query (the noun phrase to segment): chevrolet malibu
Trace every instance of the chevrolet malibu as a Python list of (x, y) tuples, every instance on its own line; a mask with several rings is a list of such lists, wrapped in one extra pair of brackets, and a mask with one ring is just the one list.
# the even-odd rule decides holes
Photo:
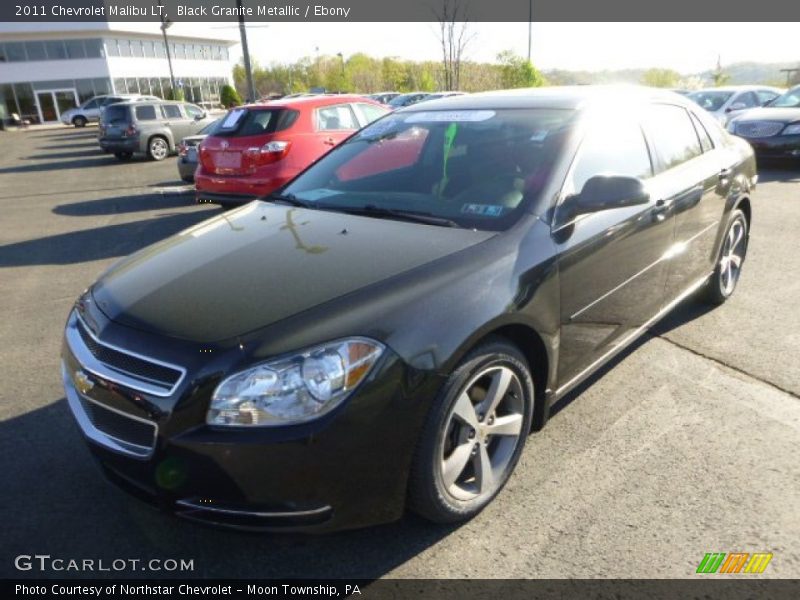
[(511, 477), (530, 432), (545, 426), (551, 406), (691, 294), (720, 305), (735, 291), (746, 255), (756, 175), (752, 150), (693, 103), (671, 93), (639, 88), (579, 88), (489, 93), (438, 100), (397, 111), (362, 129), (275, 193), (193, 227), (122, 260), (102, 275), (78, 300), (67, 321), (62, 354), (62, 376), (70, 409), (107, 477), (136, 496), (192, 521), (246, 529), (334, 531), (395, 520), (408, 508), (435, 522), (458, 522), (474, 516), (496, 496)]

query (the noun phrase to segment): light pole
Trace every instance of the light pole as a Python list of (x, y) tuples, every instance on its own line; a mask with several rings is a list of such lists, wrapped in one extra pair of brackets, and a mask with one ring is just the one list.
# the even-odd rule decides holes
[(341, 69), (340, 74), (341, 72), (340, 83), (340, 88), (338, 91), (341, 93), (344, 87), (345, 71), (345, 64), (344, 60), (343, 53), (339, 52), (337, 55), (340, 59)]
[(243, 7), (242, 6), (242, 0), (236, 0), (238, 12), (238, 18), (243, 57), (243, 64), (246, 74), (248, 93), (248, 102), (256, 102), (255, 89), (248, 46)]
[(529, 23), (528, 40), (528, 44), (527, 59), (530, 64), (531, 58), (532, 34), (532, 0), (529, 0)]
[[(172, 25), (172, 21), (169, 19), (167, 14), (163, 12), (163, 8), (160, 8), (160, 17), (161, 23), (160, 28), (162, 32), (168, 64), (169, 70), (171, 87), (173, 99), (178, 99), (175, 97), (176, 91), (175, 81), (167, 33), (167, 29)], [(163, 7), (162, 1), (163, 0), (158, 0), (158, 6)]]

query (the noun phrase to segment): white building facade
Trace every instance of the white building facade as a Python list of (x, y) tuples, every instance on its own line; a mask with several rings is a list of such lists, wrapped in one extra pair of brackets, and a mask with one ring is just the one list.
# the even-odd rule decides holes
[[(140, 93), (166, 98), (172, 95), (169, 63), (163, 37), (158, 23), (0, 23), (0, 103), (4, 104), (7, 115), (15, 114), (34, 123), (58, 122), (61, 113), (99, 94), (122, 93)], [(218, 102), (220, 86), (233, 82), (230, 48), (236, 43), (229, 32), (221, 35), (209, 26), (179, 24), (168, 30), (168, 43), (176, 87), (182, 90), (185, 100), (193, 102)]]

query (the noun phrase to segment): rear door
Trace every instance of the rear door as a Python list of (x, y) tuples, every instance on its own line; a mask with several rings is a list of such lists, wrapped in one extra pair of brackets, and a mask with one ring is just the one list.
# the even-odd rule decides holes
[(181, 110), (180, 104), (162, 104), (161, 106), (164, 119), (163, 123), (172, 133), (175, 144), (178, 144), (182, 138), (195, 133), (191, 130), (190, 121), (186, 115)]
[(315, 120), (317, 157), (325, 153), (348, 137), (355, 131), (359, 129), (360, 125), (350, 104), (345, 103), (316, 108), (314, 120)]
[(649, 187), (652, 195), (648, 204), (606, 210), (572, 217), (565, 215), (560, 203), (556, 210), (552, 234), (559, 253), (559, 273), (561, 293), (561, 328), (559, 366), (559, 386), (563, 387), (633, 334), (661, 309), (667, 270), (663, 258), (673, 241), (673, 224), (671, 212), (660, 203), (660, 195), (652, 186), (654, 172), (650, 152), (637, 115), (620, 112), (609, 116), (599, 115), (581, 143), (562, 190), (561, 201), (571, 195), (580, 193), (587, 181), (595, 175), (617, 175), (641, 178)]
[(198, 106), (186, 102), (182, 107), (187, 119), (188, 119), (187, 126), (189, 133), (185, 133), (183, 137), (196, 134), (214, 119), (207, 118), (204, 110)]

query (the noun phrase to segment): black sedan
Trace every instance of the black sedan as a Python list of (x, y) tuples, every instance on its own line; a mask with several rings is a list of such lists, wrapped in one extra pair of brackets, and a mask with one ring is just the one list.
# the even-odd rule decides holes
[(78, 300), (66, 323), (61, 370), (69, 406), (107, 477), (137, 496), (189, 520), (241, 528), (331, 531), (396, 520), (407, 507), (438, 523), (470, 519), (497, 495), (512, 474), (530, 432), (546, 425), (551, 405), (632, 342), (680, 302), (696, 292), (713, 304), (723, 303), (735, 290), (746, 254), (756, 173), (752, 150), (695, 105), (672, 93), (640, 89), (579, 87), (483, 94), (434, 101), (396, 112), (366, 127), (317, 161), (278, 193), (197, 225), (122, 260), (100, 277)]
[(752, 146), (759, 157), (770, 158), (787, 158), (800, 159), (800, 84), (774, 100), (765, 107), (750, 110), (730, 121), (728, 125), (728, 131), (747, 140)]

